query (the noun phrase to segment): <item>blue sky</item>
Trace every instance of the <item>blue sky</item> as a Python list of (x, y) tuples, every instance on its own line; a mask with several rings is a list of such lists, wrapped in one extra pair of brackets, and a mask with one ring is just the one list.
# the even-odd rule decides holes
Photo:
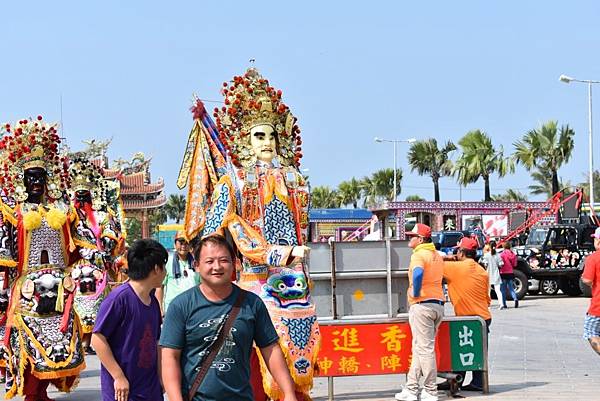
[[(334, 185), (353, 176), (359, 178), (393, 165), (392, 146), (374, 143), (373, 137), (457, 140), (470, 130), (481, 129), (507, 149), (526, 132), (553, 118), (576, 131), (574, 157), (560, 172), (561, 177), (578, 183), (587, 179), (587, 87), (582, 84), (561, 84), (557, 78), (563, 73), (577, 78), (600, 80), (599, 3), (592, 1), (445, 1), (299, 2), (109, 1), (98, 2), (58, 1), (3, 2), (1, 6), (0, 53), (3, 58), (0, 74), (0, 121), (12, 121), (42, 113), (46, 120), (59, 120), (62, 94), (64, 133), (71, 148), (80, 149), (82, 139), (114, 137), (109, 156), (127, 158), (139, 150), (153, 158), (153, 176), (165, 178), (168, 194), (176, 191), (175, 182), (192, 121), (189, 109), (193, 92), (204, 99), (219, 100), (220, 83), (246, 71), (250, 57), (274, 86), (283, 90), (284, 100), (298, 118), (303, 134), (303, 168), (308, 168), (312, 185)], [(433, 198), (431, 179), (411, 173), (406, 161), (407, 145), (400, 145), (398, 163), (404, 171), (401, 199), (413, 193)], [(530, 177), (520, 167), (515, 174), (502, 179), (491, 177), (492, 194), (515, 188), (527, 193)], [(459, 200), (458, 186), (452, 178), (441, 180), (441, 200)], [(463, 188), (462, 199), (479, 200), (483, 198), (483, 181)], [(600, 147), (600, 125), (596, 128), (594, 150)], [(596, 115), (600, 114), (600, 84), (594, 108)], [(594, 164), (600, 169), (600, 156)]]

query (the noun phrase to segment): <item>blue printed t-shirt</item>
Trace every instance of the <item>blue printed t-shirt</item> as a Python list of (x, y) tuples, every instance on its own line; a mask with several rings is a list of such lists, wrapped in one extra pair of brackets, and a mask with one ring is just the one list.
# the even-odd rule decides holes
[[(129, 283), (125, 283), (112, 291), (102, 303), (98, 313), (93, 332), (105, 336), (116, 361), (123, 371), (130, 385), (128, 401), (152, 401), (163, 400), (163, 394), (158, 376), (157, 357), (157, 341), (160, 336), (161, 317), (159, 304), (152, 291), (150, 305), (145, 305), (139, 298)], [(108, 371), (102, 365), (101, 370), (102, 401), (115, 401), (114, 380)]]
[[(265, 306), (261, 299), (251, 292), (247, 292), (242, 306), (231, 330), (194, 397), (194, 401), (239, 400), (253, 401), (252, 389), (250, 383), (250, 357), (253, 340), (260, 349), (278, 341), (278, 337)], [(228, 315), (241, 289), (234, 285), (232, 293), (224, 300), (217, 302), (208, 301), (198, 286), (187, 290), (172, 301), (166, 314), (159, 343), (161, 347), (172, 348), (181, 350), (180, 360), (182, 371), (182, 393), (185, 398), (197, 374), (196, 368), (199, 364), (200, 356), (208, 352), (207, 348), (213, 339), (220, 322)]]

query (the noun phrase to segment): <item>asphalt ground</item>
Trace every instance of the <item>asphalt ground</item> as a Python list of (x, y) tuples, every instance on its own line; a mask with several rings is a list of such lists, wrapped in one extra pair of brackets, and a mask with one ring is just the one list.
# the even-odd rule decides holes
[[(490, 393), (486, 395), (473, 392), (462, 392), (458, 396), (474, 400), (528, 401), (535, 400), (567, 400), (571, 401), (600, 400), (600, 356), (596, 355), (582, 336), (583, 320), (590, 298), (558, 296), (528, 296), (521, 302), (519, 309), (514, 309), (511, 302), (508, 310), (498, 310), (495, 300), (492, 309), (493, 318), (490, 337), (489, 361)], [(387, 375), (383, 376), (361, 376), (334, 379), (334, 399), (341, 401), (359, 400), (368, 401), (393, 400), (395, 394), (405, 382), (405, 375)], [(100, 401), (99, 363), (97, 357), (88, 357), (87, 368), (83, 373), (78, 387), (72, 394), (50, 393), (57, 401)], [(324, 401), (328, 399), (327, 379), (315, 379), (315, 385), (311, 395), (314, 401)], [(439, 400), (453, 399), (443, 392), (439, 392)], [(451, 314), (451, 307), (447, 307), (447, 314)]]

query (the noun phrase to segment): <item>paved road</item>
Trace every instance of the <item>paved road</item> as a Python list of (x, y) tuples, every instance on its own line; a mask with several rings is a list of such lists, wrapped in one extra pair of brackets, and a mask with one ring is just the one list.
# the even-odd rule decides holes
[[(462, 396), (474, 400), (530, 401), (535, 400), (553, 401), (558, 400), (573, 401), (600, 400), (600, 357), (595, 355), (587, 343), (581, 338), (583, 317), (589, 302), (589, 298), (550, 297), (527, 297), (517, 309), (500, 310), (494, 309), (491, 330), (489, 359), (491, 395), (484, 395), (465, 391)], [(355, 400), (368, 401), (393, 400), (394, 394), (405, 381), (404, 374), (383, 376), (369, 376), (335, 379), (335, 400), (346, 401)], [(100, 401), (98, 360), (94, 357), (88, 359), (88, 367), (82, 376), (79, 387), (71, 394), (50, 393), (56, 400), (85, 401)], [(312, 394), (314, 401), (327, 401), (327, 380), (318, 379)], [(440, 400), (450, 399), (446, 394), (439, 392)]]

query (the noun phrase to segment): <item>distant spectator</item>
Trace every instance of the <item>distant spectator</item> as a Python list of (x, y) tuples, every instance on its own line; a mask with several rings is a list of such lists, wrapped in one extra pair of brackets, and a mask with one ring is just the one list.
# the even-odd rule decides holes
[(159, 242), (149, 239), (143, 239), (135, 242), (128, 251), (127, 257), (129, 281), (114, 289), (101, 305), (93, 331), (92, 344), (101, 362), (101, 389), (103, 401), (156, 401), (164, 399), (158, 372), (158, 351), (157, 342), (160, 335), (161, 316), (158, 302), (154, 295), (155, 288), (160, 287), (166, 274), (165, 265), (169, 254)]
[(585, 264), (584, 271), (582, 275), (582, 282), (592, 288), (592, 296), (589, 308), (585, 317), (584, 330), (584, 338), (588, 340), (593, 350), (600, 355), (600, 251), (600, 228), (597, 228), (592, 236), (594, 239), (594, 247), (596, 251), (585, 259)]
[(504, 251), (500, 254), (503, 264), (500, 269), (500, 273), (502, 281), (501, 290), (503, 294), (503, 303), (501, 309), (506, 309), (507, 307), (506, 303), (507, 291), (509, 292), (515, 304), (515, 308), (518, 308), (519, 304), (518, 298), (514, 288), (514, 269), (517, 265), (517, 258), (515, 253), (511, 249), (511, 243), (507, 241), (503, 243)]
[(496, 253), (496, 241), (490, 241), (490, 243), (485, 245), (483, 251), (483, 255), (481, 262), (486, 268), (489, 278), (489, 284), (495, 291), (500, 307), (506, 304), (505, 303), (503, 293), (501, 289), (502, 279), (500, 275), (500, 269), (504, 263), (500, 255)]
[(200, 280), (199, 275), (194, 269), (193, 262), (193, 257), (190, 251), (190, 246), (182, 229), (177, 232), (175, 239), (175, 253), (171, 254), (167, 263), (166, 268), (167, 273), (161, 287), (156, 291), (156, 295), (160, 303), (163, 317), (170, 303), (175, 297), (189, 289), (198, 285)]

